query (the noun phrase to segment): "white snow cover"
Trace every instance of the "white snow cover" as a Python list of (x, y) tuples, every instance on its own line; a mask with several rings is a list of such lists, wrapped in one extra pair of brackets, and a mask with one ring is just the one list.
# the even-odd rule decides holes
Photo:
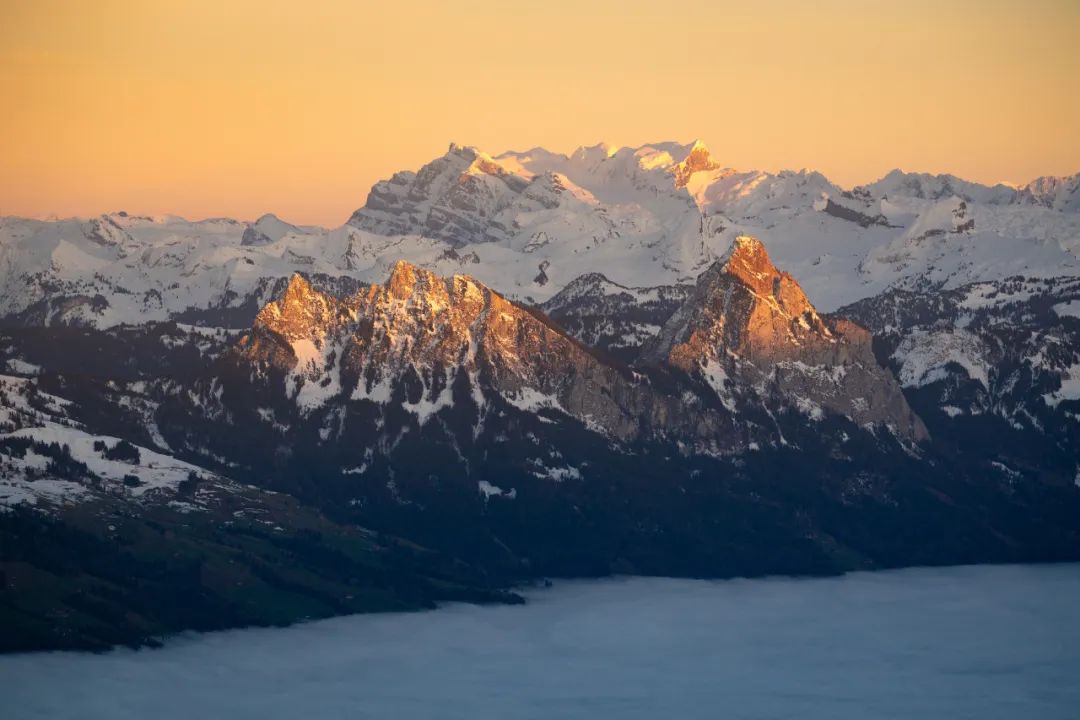
[[(46, 444), (56, 443), (67, 449), (74, 460), (85, 464), (101, 483), (101, 490), (139, 498), (162, 491), (174, 492), (178, 484), (194, 472), (204, 477), (209, 476), (204, 469), (138, 445), (139, 460), (133, 463), (107, 459), (93, 445), (102, 441), (110, 448), (120, 442), (119, 438), (90, 434), (65, 415), (71, 402), (37, 391), (34, 381), (10, 376), (0, 376), (0, 392), (4, 400), (0, 408), (0, 438), (23, 438)], [(40, 505), (61, 505), (77, 502), (93, 494), (92, 489), (77, 482), (48, 476), (47, 469), (51, 459), (30, 448), (23, 457), (0, 454), (0, 508), (17, 504)], [(139, 479), (139, 485), (130, 486), (123, 483), (126, 475)]]
[(41, 367), (28, 362), (19, 358), (11, 358), (6, 361), (7, 369), (11, 372), (27, 375), (35, 375), (41, 372)]
[(140, 455), (139, 461), (135, 464), (105, 459), (100, 452), (93, 449), (94, 442), (104, 441), (110, 447), (121, 440), (115, 437), (91, 435), (79, 429), (50, 423), (43, 427), (22, 429), (8, 436), (13, 437), (23, 437), (46, 443), (56, 442), (69, 447), (73, 458), (86, 464), (94, 475), (110, 483), (121, 483), (125, 475), (136, 476), (142, 484), (130, 489), (131, 495), (138, 497), (149, 491), (157, 489), (175, 490), (177, 484), (187, 478), (191, 472), (205, 474), (201, 468), (136, 445)]
[(542, 409), (556, 410), (567, 415), (571, 415), (561, 405), (557, 397), (553, 395), (546, 395), (533, 388), (527, 387), (522, 387), (515, 394), (507, 393), (503, 397), (508, 403), (521, 410), (529, 412), (535, 412)]
[(731, 382), (723, 366), (715, 360), (709, 360), (702, 368), (702, 375), (706, 381), (716, 394), (725, 408), (732, 412), (736, 411), (735, 401), (732, 392)]
[(1044, 395), (1043, 398), (1047, 405), (1056, 406), (1063, 400), (1080, 400), (1080, 364), (1073, 364), (1062, 372), (1061, 379), (1061, 386), (1057, 391)]
[(532, 473), (536, 478), (551, 480), (555, 482), (562, 482), (568, 480), (578, 480), (582, 479), (582, 474), (579, 468), (571, 466), (548, 466), (539, 460), (535, 459), (529, 462), (532, 467)]
[(900, 377), (901, 384), (906, 387), (919, 387), (944, 379), (947, 375), (946, 366), (952, 362), (963, 367), (970, 379), (980, 382), (984, 388), (989, 388), (989, 370), (986, 359), (989, 354), (978, 336), (965, 330), (951, 328), (939, 331), (916, 330), (904, 338), (892, 357), (901, 362)]
[[(729, 169), (701, 143), (661, 143), (622, 148), (604, 144), (581, 148), (567, 155), (541, 149), (492, 155), (455, 145), (431, 166), (436, 175), (424, 198), (408, 200), (417, 232), (368, 231), (349, 224), (333, 229), (292, 226), (269, 214), (250, 224), (225, 218), (191, 222), (174, 216), (136, 217), (117, 212), (93, 218), (50, 221), (0, 217), (0, 305), (6, 312), (37, 311), (45, 322), (84, 322), (101, 327), (166, 319), (191, 308), (236, 307), (253, 298), (260, 305), (269, 299), (267, 282), (299, 272), (381, 282), (401, 258), (445, 275), (468, 273), (511, 298), (541, 302), (584, 273), (599, 272), (620, 285), (639, 288), (690, 282), (742, 233), (765, 241), (775, 262), (792, 273), (816, 306), (825, 312), (893, 286), (928, 281), (948, 288), (1015, 275), (1042, 277), (1079, 274), (1080, 210), (1075, 203), (1077, 178), (1043, 178), (1022, 188), (988, 187), (950, 177), (894, 173), (850, 195), (813, 170), (774, 172)], [(453, 244), (424, 230), (429, 214), (455, 212), (460, 225), (480, 228), (478, 235)], [(829, 202), (865, 217), (887, 219), (866, 225), (829, 212)], [(44, 308), (58, 283), (64, 296), (82, 299), (63, 308)], [(381, 222), (392, 216), (373, 206), (357, 212)], [(472, 210), (453, 204), (470, 182)], [(418, 177), (409, 172), (400, 174), (402, 183)]]
[(493, 497), (503, 497), (507, 499), (514, 499), (516, 496), (516, 489), (505, 491), (501, 488), (485, 480), (480, 480), (478, 483), (478, 492), (487, 500)]
[(1080, 300), (1075, 299), (1067, 302), (1060, 303), (1053, 306), (1053, 311), (1060, 317), (1067, 317), (1080, 318)]

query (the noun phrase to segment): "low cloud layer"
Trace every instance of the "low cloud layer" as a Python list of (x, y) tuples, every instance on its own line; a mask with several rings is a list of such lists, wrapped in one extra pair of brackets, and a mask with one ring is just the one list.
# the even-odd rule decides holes
[(554, 589), (533, 592), (524, 607), (449, 606), (433, 612), (346, 617), (282, 629), (247, 630), (177, 638), (160, 651), (118, 651), (105, 655), (58, 653), (0, 657), (0, 695), (6, 718), (185, 719), (200, 717), (259, 718), (713, 718), (727, 715), (752, 718), (1021, 717), (1066, 718), (1080, 706), (1080, 627), (1075, 604), (1080, 595), (1080, 565), (932, 569), (856, 574), (834, 579), (775, 579), (714, 582), (641, 578), (555, 584)]

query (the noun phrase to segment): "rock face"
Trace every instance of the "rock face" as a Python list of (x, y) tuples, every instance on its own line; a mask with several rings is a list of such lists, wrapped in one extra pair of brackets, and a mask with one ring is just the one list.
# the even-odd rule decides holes
[(666, 362), (686, 372), (702, 376), (728, 406), (735, 397), (752, 393), (765, 401), (791, 404), (816, 419), (826, 412), (847, 416), (860, 425), (887, 425), (901, 435), (917, 442), (928, 437), (922, 421), (911, 411), (894, 377), (877, 363), (872, 351), (870, 334), (850, 321), (826, 319), (818, 314), (792, 276), (775, 269), (761, 241), (745, 236), (737, 238), (727, 255), (701, 276), (694, 292), (662, 328), (644, 357), (653, 362)]
[(342, 299), (315, 292), (300, 275), (294, 277), (281, 301), (272, 302), (260, 313), (252, 333), (241, 341), (241, 350), (249, 360), (287, 372), (290, 391), (300, 407), (310, 411), (334, 399), (388, 402), (401, 385), (410, 385), (405, 404), (423, 421), (454, 402), (453, 384), (458, 377), (471, 386), (473, 402), (481, 413), (486, 404), (484, 392), (495, 392), (511, 403), (526, 409), (553, 407), (625, 441), (639, 436), (642, 426), (640, 415), (656, 410), (657, 399), (629, 371), (601, 361), (594, 353), (541, 316), (511, 302), (471, 278), (459, 274), (445, 279), (401, 261), (386, 283)]
[(658, 142), (635, 147), (591, 146), (566, 155), (539, 149), (490, 155), (477, 148), (454, 145), (416, 171), (406, 170), (376, 184), (346, 224), (335, 228), (296, 226), (268, 214), (251, 223), (218, 217), (192, 222), (176, 216), (135, 216), (119, 211), (94, 218), (49, 220), (0, 217), (0, 319), (7, 324), (110, 327), (174, 320), (248, 328), (256, 312), (294, 272), (334, 279), (340, 284), (381, 282), (400, 258), (443, 276), (464, 271), (509, 298), (532, 304), (546, 302), (582, 275), (599, 273), (627, 289), (690, 285), (741, 234), (767, 241), (771, 255), (795, 276), (818, 308), (827, 312), (891, 289), (952, 289), (974, 282), (1001, 280), (1016, 275), (1039, 278), (1080, 275), (1080, 175), (1040, 178), (1021, 188), (985, 186), (952, 177), (894, 172), (871, 185), (845, 190), (813, 170), (770, 172), (724, 167), (721, 153), (711, 154), (703, 143)]
[[(261, 289), (271, 296), (246, 332), (171, 323), (118, 328), (0, 328), (0, 360), (19, 377), (0, 384), (0, 508), (0, 560), (15, 568), (17, 607), (40, 619), (30, 633), (21, 619), (6, 648), (71, 646), (71, 633), (115, 621), (117, 633), (90, 637), (89, 646), (177, 629), (265, 623), (373, 609), (412, 608), (450, 599), (513, 600), (498, 589), (540, 577), (632, 573), (703, 577), (819, 573), (920, 564), (1075, 560), (1080, 551), (1080, 492), (1075, 487), (1079, 291), (1073, 281), (985, 283), (955, 292), (898, 292), (847, 309), (850, 319), (880, 331), (876, 344), (853, 322), (819, 314), (792, 277), (776, 269), (760, 242), (744, 236), (692, 286), (634, 287), (587, 274), (545, 305), (592, 348), (545, 316), (464, 275), (441, 276), (402, 261), (370, 287), (310, 272)], [(930, 436), (872, 350), (896, 369)], [(44, 596), (22, 574), (21, 567), (57, 589)], [(291, 232), (263, 247), (280, 249), (297, 236)]]
[(499, 218), (515, 204), (527, 209), (558, 206), (559, 181), (551, 176), (536, 178), (533, 182), (509, 171), (488, 155), (472, 147), (462, 147), (452, 144), (445, 155), (427, 164), (418, 173), (398, 172), (390, 180), (377, 183), (370, 192), (365, 206), (354, 213), (348, 223), (354, 227), (383, 235), (414, 234), (443, 239), (458, 247), (474, 242), (485, 242), (506, 239), (510, 230)]
[(1080, 406), (1080, 280), (1069, 278), (1038, 280), (1019, 277), (1004, 281), (976, 283), (953, 290), (921, 292), (894, 290), (837, 311), (875, 332), (877, 354), (894, 370), (912, 403), (940, 443), (952, 443), (982, 460), (987, 473), (1013, 482), (1020, 477), (1073, 485), (1080, 474), (1080, 436), (1077, 411)]
[(708, 171), (719, 170), (722, 166), (713, 159), (707, 147), (701, 141), (695, 141), (691, 146), (687, 155), (682, 161), (672, 166), (672, 172), (675, 186), (679, 188), (685, 187), (694, 173)]
[(1063, 212), (1075, 212), (1080, 211), (1080, 173), (1070, 176), (1046, 176), (1038, 178), (1022, 188), (1018, 192), (1017, 202), (1040, 206)]
[[(651, 341), (635, 370), (580, 343), (540, 314), (509, 301), (468, 276), (442, 278), (403, 261), (395, 267), (387, 282), (341, 298), (318, 292), (297, 274), (281, 298), (262, 309), (251, 333), (240, 341), (239, 352), (258, 367), (277, 370), (284, 378), (286, 393), (304, 415), (329, 405), (364, 400), (384, 405), (398, 399), (422, 424), (457, 402), (455, 386), (467, 387), (471, 405), (482, 416), (493, 393), (521, 410), (555, 409), (620, 442), (679, 441), (687, 452), (728, 453), (786, 442), (780, 427), (759, 417), (785, 411), (815, 423), (830, 413), (864, 427), (888, 427), (896, 436), (913, 443), (926, 439), (926, 430), (907, 405), (896, 381), (874, 361), (869, 334), (849, 321), (822, 319), (791, 277), (774, 269), (760, 241), (741, 237), (729, 255), (712, 267)], [(649, 375), (669, 375), (672, 369), (691, 377), (691, 382), (652, 382)], [(604, 286), (598, 279), (582, 292)]]
[(816, 171), (768, 173), (724, 168), (702, 144), (655, 143), (637, 147), (592, 146), (564, 155), (537, 148), (495, 156), (457, 145), (422, 168), (379, 183), (347, 225), (333, 229), (293, 226), (269, 214), (254, 222), (112, 215), (51, 221), (0, 217), (0, 373), (0, 463), (0, 565), (17, 597), (0, 649), (88, 645), (187, 628), (213, 628), (461, 599), (506, 599), (493, 588), (540, 577), (633, 573), (717, 577), (950, 563), (1077, 560), (1080, 543), (1080, 177), (1042, 178), (1020, 189), (896, 172), (871, 185), (844, 191)]

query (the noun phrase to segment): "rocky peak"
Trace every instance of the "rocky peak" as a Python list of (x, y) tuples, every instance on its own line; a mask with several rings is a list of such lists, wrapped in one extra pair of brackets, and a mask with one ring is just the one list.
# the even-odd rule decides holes
[(472, 156), (475, 152), (475, 147), (459, 145), (457, 142), (450, 142), (447, 151), (447, 155), (463, 155)]
[(1038, 205), (1065, 212), (1075, 212), (1080, 211), (1080, 173), (1069, 176), (1045, 176), (1037, 178), (1018, 190), (1018, 202), (1025, 204)]
[(283, 297), (283, 301), (291, 305), (298, 304), (311, 295), (314, 291), (309, 281), (300, 273), (293, 273), (287, 286)]
[(926, 436), (925, 428), (906, 403), (895, 378), (875, 361), (869, 333), (852, 323), (821, 318), (791, 275), (777, 270), (760, 240), (746, 236), (737, 238), (727, 253), (702, 275), (690, 296), (665, 324), (644, 356), (648, 361), (666, 363), (692, 375), (699, 375), (724, 399), (749, 392), (765, 402), (782, 401), (817, 419), (826, 411), (847, 416), (859, 424), (888, 424), (902, 437), (920, 439)]
[(254, 326), (257, 331), (264, 330), (277, 334), (291, 343), (301, 339), (311, 340), (318, 346), (327, 333), (349, 318), (348, 309), (344, 303), (331, 295), (316, 290), (305, 277), (298, 273), (294, 273), (280, 298), (267, 304), (257, 315)]
[(87, 222), (84, 231), (86, 237), (99, 245), (120, 248), (133, 242), (130, 235), (120, 226), (114, 218), (108, 215), (103, 215), (92, 219)]
[(371, 189), (365, 206), (354, 213), (347, 223), (357, 228), (382, 235), (413, 234), (443, 239), (457, 246), (500, 239), (507, 233), (496, 217), (518, 199), (529, 184), (529, 180), (512, 172), (485, 153), (473, 147), (464, 147), (452, 144), (447, 153), (425, 165), (416, 173), (399, 173), (389, 180), (379, 182)]
[(735, 238), (720, 260), (721, 271), (734, 276), (761, 292), (771, 293), (773, 288), (762, 286), (763, 282), (771, 282), (774, 277), (781, 275), (790, 278), (786, 273), (780, 273), (773, 264), (763, 243), (755, 237), (743, 235)]
[(712, 159), (709, 149), (702, 141), (696, 140), (691, 146), (685, 159), (673, 166), (672, 170), (677, 188), (685, 187), (694, 173), (701, 171), (715, 170), (720, 168), (719, 164)]
[(426, 285), (430, 274), (422, 271), (414, 265), (404, 260), (399, 260), (394, 266), (386, 283), (386, 287), (391, 297), (401, 300), (405, 300), (412, 296), (417, 287), (418, 277)]
[[(422, 421), (452, 401), (453, 379), (464, 374), (482, 405), (493, 392), (518, 407), (557, 409), (615, 437), (630, 438), (639, 433), (644, 391), (625, 370), (613, 367), (540, 315), (507, 300), (472, 278), (459, 274), (446, 279), (402, 260), (395, 265), (386, 282), (349, 297), (337, 298), (316, 291), (301, 277), (295, 276), (280, 299), (264, 307), (251, 334), (242, 339), (237, 350), (257, 367), (275, 367), (285, 375), (286, 392), (305, 413), (331, 402), (369, 400), (379, 403), (401, 402)], [(404, 401), (394, 394), (407, 384), (414, 388)]]
[(684, 305), (661, 330), (653, 355), (686, 369), (705, 353), (716, 351), (721, 353), (732, 352), (744, 358), (768, 360), (775, 356), (786, 356), (792, 347), (797, 347), (812, 337), (824, 342), (833, 342), (831, 333), (813, 308), (799, 285), (788, 273), (779, 271), (772, 263), (763, 244), (755, 238), (741, 235), (735, 239), (725, 255), (701, 275), (694, 291)]

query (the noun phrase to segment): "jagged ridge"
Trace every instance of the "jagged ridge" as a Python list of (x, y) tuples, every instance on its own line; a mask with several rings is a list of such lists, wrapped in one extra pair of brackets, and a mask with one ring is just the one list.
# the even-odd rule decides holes
[(239, 349), (248, 360), (283, 373), (289, 395), (305, 413), (331, 402), (354, 401), (391, 402), (401, 384), (412, 380), (418, 388), (403, 401), (422, 423), (453, 402), (453, 384), (459, 379), (468, 384), (479, 412), (490, 392), (523, 409), (554, 408), (620, 441), (677, 438), (695, 451), (726, 452), (777, 441), (775, 429), (760, 426), (745, 404), (770, 411), (793, 411), (819, 421), (826, 412), (851, 419), (859, 426), (888, 425), (899, 437), (915, 441), (926, 438), (925, 429), (907, 406), (894, 379), (873, 360), (869, 334), (848, 321), (827, 321), (817, 314), (792, 278), (775, 270), (759, 241), (742, 237), (729, 255), (715, 264), (664, 327), (645, 356), (641, 371), (673, 369), (703, 378), (721, 403), (695, 398), (696, 389), (660, 386), (586, 347), (537, 313), (511, 302), (471, 278), (459, 274), (445, 280), (403, 261), (397, 264), (387, 282), (341, 299), (317, 292), (299, 275), (294, 277), (282, 299), (266, 306)]

